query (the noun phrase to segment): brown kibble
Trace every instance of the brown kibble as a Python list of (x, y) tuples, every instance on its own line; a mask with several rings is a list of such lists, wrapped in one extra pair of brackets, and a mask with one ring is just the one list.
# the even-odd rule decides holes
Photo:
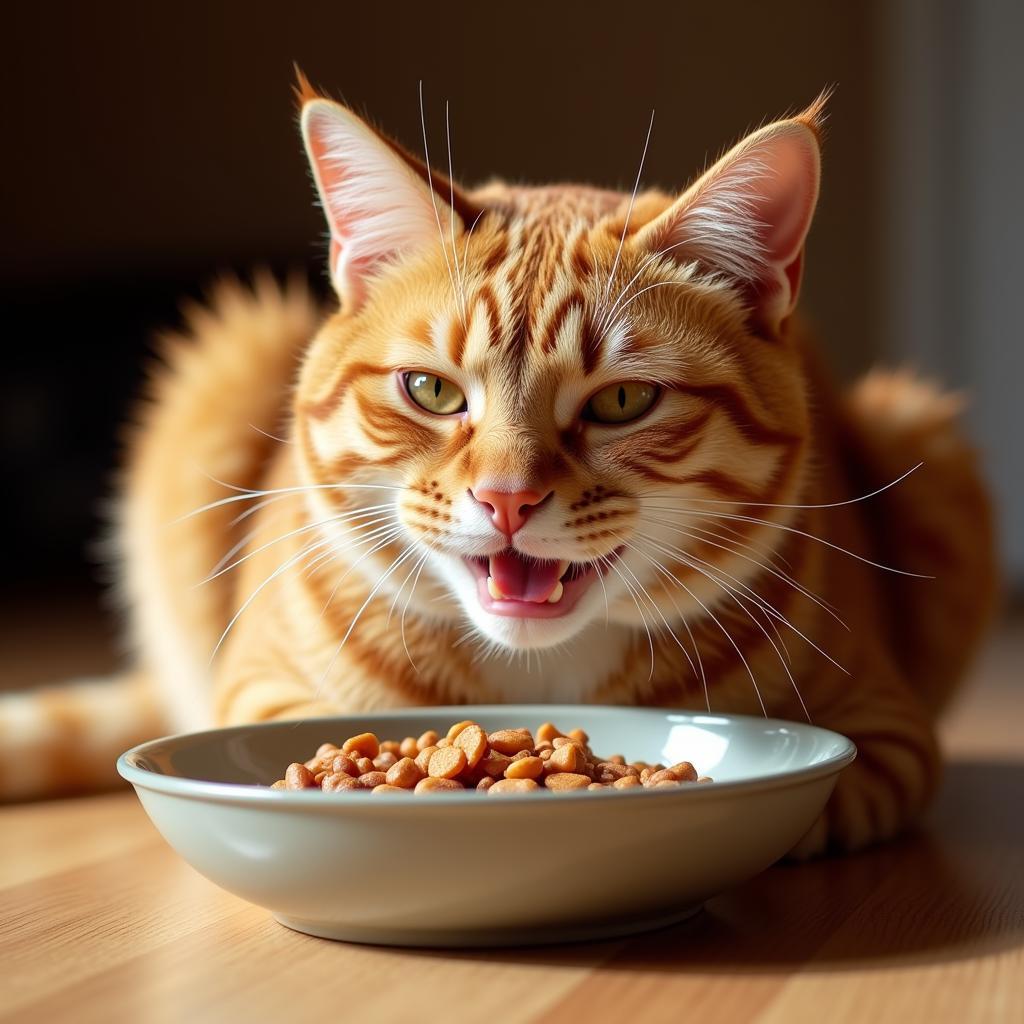
[(394, 764), (386, 773), (386, 780), (389, 785), (411, 790), (423, 778), (424, 774), (413, 759), (407, 756)]
[(462, 790), (465, 787), (458, 780), (446, 778), (428, 777), (421, 780), (414, 789), (414, 793), (418, 795), (423, 794), (428, 794), (433, 792)]
[(595, 766), (596, 775), (599, 781), (611, 783), (618, 779), (631, 774), (639, 774), (637, 770), (625, 765), (621, 765), (611, 762), (598, 762)]
[(522, 750), (532, 751), (534, 741), (531, 733), (526, 729), (504, 729), (488, 734), (487, 741), (491, 748), (510, 757)]
[(494, 782), (487, 790), (487, 796), (498, 795), (505, 795), (519, 793), (530, 792), (540, 788), (537, 783), (533, 779), (524, 778), (520, 779), (502, 779)]
[(590, 778), (583, 774), (568, 772), (560, 772), (546, 775), (544, 782), (545, 787), (556, 792), (560, 792), (587, 788), (591, 783)]
[(550, 773), (577, 773), (585, 766), (586, 762), (581, 750), (574, 743), (568, 742), (566, 744), (555, 749), (551, 755), (546, 761), (546, 770)]
[(627, 775), (615, 780), (612, 784), (612, 788), (621, 789), (643, 787), (637, 775)]
[(536, 736), (539, 745), (542, 742), (550, 743), (556, 738), (563, 737), (563, 733), (560, 732), (554, 724), (550, 722), (545, 722), (537, 729)]
[(376, 758), (380, 752), (380, 744), (378, 739), (373, 733), (363, 733), (345, 740), (341, 750), (346, 753), (356, 752), (363, 757)]
[(418, 751), (422, 752), (426, 747), (436, 746), (439, 738), (438, 733), (434, 730), (426, 730), (417, 740)]
[(467, 762), (465, 753), (461, 748), (452, 746), (450, 747), (439, 747), (431, 757), (428, 767), (428, 776), (435, 778), (453, 778), (466, 768)]
[(432, 745), (423, 748), (414, 759), (417, 765), (424, 774), (427, 774), (430, 758), (439, 747)]
[(321, 789), (325, 792), (354, 790), (359, 791), (363, 789), (360, 785), (358, 779), (343, 773), (329, 774), (324, 778), (321, 784)]
[(460, 733), (470, 726), (477, 724), (471, 720), (464, 720), (452, 725), (447, 732), (446, 737), (450, 743), (454, 744), (455, 740)]
[(316, 786), (314, 774), (303, 764), (297, 763), (293, 763), (288, 766), (285, 775), (285, 780), (288, 789), (295, 790), (309, 788)]
[(487, 751), (488, 747), (486, 735), (481, 727), (475, 723), (468, 723), (453, 739), (453, 746), (464, 751), (467, 763), (471, 768), (476, 767)]
[(332, 759), (331, 766), (332, 773), (342, 773), (354, 777), (360, 774), (359, 768), (354, 760), (348, 755), (339, 753)]
[(487, 751), (486, 755), (480, 761), (478, 767), (482, 769), (486, 774), (492, 777), (499, 777), (503, 776), (508, 766), (511, 762), (511, 758), (493, 749)]
[(528, 755), (520, 759), (513, 758), (505, 770), (505, 777), (509, 779), (520, 779), (525, 778), (536, 779), (543, 773), (544, 763), (539, 757)]
[(488, 735), (480, 724), (468, 719), (453, 724), (444, 735), (430, 728), (417, 737), (381, 740), (370, 731), (347, 738), (341, 746), (328, 742), (320, 744), (314, 756), (304, 763), (290, 763), (282, 779), (272, 782), (271, 789), (319, 789), (323, 791), (396, 792), (425, 793), (476, 789), (482, 792), (519, 793), (545, 788), (555, 792), (609, 789), (676, 788), (686, 784), (712, 782), (710, 776), (700, 776), (691, 762), (682, 761), (669, 766), (638, 761), (628, 762), (623, 754), (599, 757), (592, 752), (588, 734), (580, 727), (563, 734), (552, 722), (545, 722), (533, 734), (529, 728), (500, 729)]
[(698, 774), (692, 763), (685, 761), (673, 765), (670, 770), (680, 782), (692, 782), (698, 780)]

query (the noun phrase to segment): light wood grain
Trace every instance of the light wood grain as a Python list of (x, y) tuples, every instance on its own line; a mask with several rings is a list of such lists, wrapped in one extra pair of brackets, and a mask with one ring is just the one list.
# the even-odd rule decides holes
[[(681, 926), (629, 940), (561, 947), (473, 953), (394, 950), (331, 943), (288, 932), (263, 912), (217, 889), (180, 861), (159, 838), (130, 792), (0, 810), (0, 1021), (79, 1022), (339, 1021), (371, 1024), (438, 1019), (446, 1024), (590, 1021), (794, 1024), (804, 1023), (1024, 1021), (1024, 756), (1020, 736), (1019, 674), (1024, 660), (1024, 633), (1018, 624), (994, 645), (943, 732), (952, 760), (937, 804), (920, 833), (858, 857), (774, 868), (741, 888), (712, 901), (705, 912)], [(617, 865), (595, 865), (595, 885), (613, 884)], [(496, 883), (516, 885), (513, 871)]]

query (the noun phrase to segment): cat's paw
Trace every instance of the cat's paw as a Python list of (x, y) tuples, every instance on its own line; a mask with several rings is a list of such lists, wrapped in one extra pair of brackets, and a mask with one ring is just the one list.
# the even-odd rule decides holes
[(828, 853), (852, 853), (891, 839), (902, 833), (916, 821), (933, 793), (939, 773), (938, 751), (930, 743), (900, 744), (861, 741), (859, 759), (842, 772), (826, 808), (815, 824), (786, 857), (790, 860), (802, 861)]

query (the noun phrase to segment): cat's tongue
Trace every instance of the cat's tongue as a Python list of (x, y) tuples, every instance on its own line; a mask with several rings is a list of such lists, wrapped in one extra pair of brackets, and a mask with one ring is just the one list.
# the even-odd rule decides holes
[(523, 557), (511, 550), (489, 558), (489, 573), (497, 589), (504, 598), (543, 604), (548, 600), (565, 569), (565, 564), (556, 560), (542, 561)]

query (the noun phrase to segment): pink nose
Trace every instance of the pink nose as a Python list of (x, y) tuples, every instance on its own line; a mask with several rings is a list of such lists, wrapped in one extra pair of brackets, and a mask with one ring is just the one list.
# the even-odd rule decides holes
[(470, 492), (476, 500), (489, 509), (492, 520), (499, 530), (510, 537), (524, 525), (532, 510), (542, 502), (547, 496), (533, 490), (523, 490), (512, 492), (506, 492), (485, 488), (477, 488)]

